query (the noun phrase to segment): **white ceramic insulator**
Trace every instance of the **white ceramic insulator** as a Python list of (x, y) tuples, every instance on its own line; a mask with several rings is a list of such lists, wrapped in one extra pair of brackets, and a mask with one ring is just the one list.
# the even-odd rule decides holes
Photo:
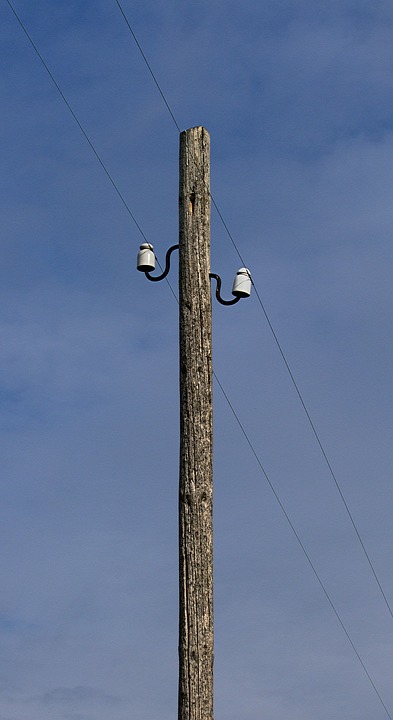
[(243, 297), (241, 298), (249, 297), (251, 293), (251, 286), (252, 284), (250, 272), (247, 268), (240, 268), (237, 272), (233, 285), (232, 294), (237, 297)]
[(148, 243), (143, 243), (140, 247), (137, 260), (137, 270), (144, 272), (149, 272), (155, 270), (155, 258), (154, 249), (152, 245)]

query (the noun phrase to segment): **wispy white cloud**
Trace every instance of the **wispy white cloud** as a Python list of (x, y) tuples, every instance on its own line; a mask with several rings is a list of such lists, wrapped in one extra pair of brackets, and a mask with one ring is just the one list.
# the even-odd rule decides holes
[(97, 688), (82, 686), (74, 687), (60, 687), (49, 691), (40, 697), (39, 701), (45, 705), (57, 705), (62, 707), (69, 705), (75, 706), (92, 702), (112, 706), (122, 702), (120, 698), (109, 694)]

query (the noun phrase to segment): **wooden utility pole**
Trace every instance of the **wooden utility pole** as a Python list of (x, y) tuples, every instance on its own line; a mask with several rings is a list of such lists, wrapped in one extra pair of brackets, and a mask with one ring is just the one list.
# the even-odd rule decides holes
[(202, 126), (183, 131), (180, 136), (179, 260), (180, 348), (180, 471), (179, 494), (179, 687), (178, 720), (213, 720), (213, 538), (212, 515), (213, 505), (212, 448), (213, 437), (212, 420), (212, 322), (210, 278), (210, 136)]
[(195, 127), (180, 133), (179, 234), (179, 244), (169, 248), (166, 254), (165, 268), (160, 275), (151, 275), (157, 265), (153, 246), (147, 242), (141, 244), (136, 267), (151, 281), (156, 282), (165, 279), (169, 273), (171, 253), (179, 248), (180, 365), (180, 469), (179, 492), (179, 679), (178, 720), (213, 720), (213, 670), (214, 648), (213, 619), (213, 485), (212, 461), (213, 437), (212, 414), (212, 318), (210, 278), (216, 282), (216, 299), (223, 305), (233, 305), (243, 298), (250, 296), (252, 282), (249, 270), (243, 267), (238, 270), (232, 288), (232, 299), (226, 301), (220, 294), (221, 277), (210, 271), (210, 137), (203, 127)]

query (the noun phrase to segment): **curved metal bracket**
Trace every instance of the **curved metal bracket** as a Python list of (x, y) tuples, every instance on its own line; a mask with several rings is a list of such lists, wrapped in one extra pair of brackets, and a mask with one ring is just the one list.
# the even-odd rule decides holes
[(161, 275), (157, 276), (152, 276), (149, 271), (145, 271), (145, 275), (149, 280), (154, 282), (159, 281), (165, 278), (168, 274), (170, 270), (170, 257), (173, 251), (178, 249), (180, 245), (176, 244), (168, 249), (165, 260), (165, 267), (164, 271)]
[(237, 296), (230, 300), (225, 300), (221, 297), (220, 293), (221, 287), (221, 280), (220, 276), (214, 273), (209, 273), (209, 277), (216, 280), (216, 298), (220, 304), (230, 306), (228, 305), (233, 305), (237, 303), (241, 298), (240, 296)]

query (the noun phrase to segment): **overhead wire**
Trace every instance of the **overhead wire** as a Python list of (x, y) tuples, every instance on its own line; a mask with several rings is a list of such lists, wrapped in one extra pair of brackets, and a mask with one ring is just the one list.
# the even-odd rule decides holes
[(179, 133), (182, 132), (173, 113), (162, 90), (158, 81), (137, 38), (129, 21), (125, 13), (123, 8), (118, 0), (115, 1), (123, 17), (134, 40), (142, 56), (147, 67), (158, 90), (170, 114)]
[(104, 162), (94, 146), (78, 117), (75, 113), (57, 81), (24, 24), (9, 0), (5, 0), (7, 3), (40, 60), (45, 69), (62, 98), (72, 116), (89, 145), (116, 192), (134, 223), (146, 242), (148, 241), (135, 217), (121, 192), (110, 173)]
[(289, 526), (323, 592), (351, 646), (375, 692), (387, 715), (390, 720), (392, 717), (379, 692), (364, 662), (351, 637), (339, 613), (316, 568), (306, 548), (287, 511), (255, 449), (235, 409), (216, 374), (213, 372), (215, 379), (226, 401), (230, 408), (241, 431), (254, 457), (266, 480)]
[[(240, 428), (256, 460), (296, 539), (323, 591), (336, 617), (363, 669), (389, 720), (393, 720), (386, 705), (348, 631), (307, 551), (277, 492), (262, 463), (252, 443), (216, 373), (214, 372), (214, 377)], [(9, 6), (15, 17), (63, 100), (104, 171), (143, 238), (148, 241), (144, 233), (106, 166), (63, 92), (61, 88), (37, 47), (23, 22), (15, 10), (10, 0), (5, 0)], [(178, 298), (169, 283), (168, 284), (177, 302)]]
[[(253, 278), (252, 283), (257, 299), (284, 364), (312, 431), (340, 497), (371, 571), (391, 618), (393, 619), (393, 611), (383, 587), (348, 504), (321, 439), (320, 435), (312, 418), (290, 365), (266, 308)], [(180, 127), (152, 69), (119, 0), (114, 0), (118, 7), (159, 91), (179, 133)], [(245, 262), (234, 238), (214, 198), (211, 193), (211, 200), (229, 238), (242, 264), (246, 266)]]
[[(56, 88), (69, 111), (95, 156), (125, 208), (145, 242), (149, 242), (147, 238), (135, 216), (125, 198), (111, 174), (102, 158), (95, 147), (84, 127), (82, 123), (79, 119), (45, 60), (23, 22), (10, 1), (11, 0), (5, 0), (15, 17), (45, 69)], [(177, 299), (176, 293), (168, 280), (166, 280), (173, 295)], [(159, 259), (156, 257), (159, 267), (162, 269)]]

